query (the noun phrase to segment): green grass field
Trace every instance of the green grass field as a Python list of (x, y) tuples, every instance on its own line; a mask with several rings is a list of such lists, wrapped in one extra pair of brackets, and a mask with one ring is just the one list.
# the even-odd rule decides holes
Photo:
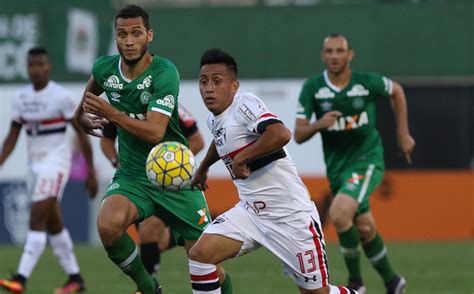
[[(389, 255), (395, 268), (407, 278), (408, 282), (407, 293), (425, 294), (470, 294), (474, 293), (474, 242), (447, 242), (441, 243), (420, 242), (416, 243), (401, 243), (389, 244)], [(231, 273), (234, 287), (234, 294), (275, 294), (298, 293), (290, 279), (283, 276), (280, 263), (274, 256), (264, 249), (260, 249), (241, 258), (231, 260), (224, 263), (225, 268)], [(87, 293), (134, 293), (134, 286), (127, 276), (121, 273), (107, 258), (104, 250), (99, 247), (76, 246), (76, 250), (83, 275), (86, 280), (88, 289)], [(162, 264), (159, 278), (164, 288), (164, 294), (172, 294), (191, 293), (188, 281), (187, 264), (184, 252), (181, 248), (176, 248), (162, 255)], [(63, 283), (66, 278), (56, 261), (49, 247), (43, 255), (28, 284), (28, 294), (52, 293), (53, 289)], [(345, 284), (346, 275), (342, 259), (335, 244), (328, 244), (328, 251), (331, 279), (332, 284)], [(0, 246), (0, 277), (9, 277), (9, 270), (15, 270), (21, 253), (21, 248), (10, 246)], [(364, 278), (369, 293), (384, 293), (384, 289), (381, 281), (364, 258), (363, 265)]]

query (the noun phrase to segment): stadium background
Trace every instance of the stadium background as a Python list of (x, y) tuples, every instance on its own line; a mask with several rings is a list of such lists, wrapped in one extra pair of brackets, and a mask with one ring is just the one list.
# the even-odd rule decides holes
[[(319, 54), (322, 38), (331, 32), (341, 32), (348, 36), (356, 53), (352, 68), (380, 72), (401, 83), (408, 97), (410, 127), (417, 144), (412, 166), (405, 166), (398, 157), (394, 133), (394, 121), (388, 101), (379, 100), (377, 125), (384, 142), (387, 170), (383, 184), (371, 199), (380, 230), (387, 240), (394, 242), (430, 241), (441, 244), (450, 241), (468, 241), (464, 253), (473, 261), (474, 218), (473, 204), (474, 188), (474, 24), (473, 20), (474, 0), (419, 0), (415, 1), (337, 0), (143, 0), (135, 1), (148, 9), (156, 36), (150, 51), (169, 58), (178, 66), (183, 81), (180, 100), (196, 117), (207, 142), (212, 140), (205, 123), (207, 113), (200, 100), (197, 83), (200, 56), (205, 49), (211, 47), (223, 48), (235, 56), (239, 65), (241, 90), (255, 92), (293, 130), (297, 97), (304, 78), (319, 73), (323, 69)], [(65, 84), (80, 99), (93, 62), (98, 56), (113, 53), (113, 21), (115, 10), (127, 1), (112, 1), (72, 0), (66, 1), (1, 1), (0, 6), (0, 136), (4, 140), (10, 124), (11, 103), (18, 89), (27, 83), (25, 60), (27, 50), (35, 44), (49, 48), (53, 67), (52, 79)], [(14, 152), (0, 171), (0, 243), (17, 244), (24, 240), (28, 219), (28, 196), (24, 185), (27, 169), (25, 133), (22, 135)], [(89, 203), (82, 184), (83, 173), (79, 159), (74, 166), (74, 175), (67, 188), (63, 207), (66, 223), (75, 241), (95, 245), (99, 243), (95, 228), (95, 216), (99, 200)], [(320, 203), (329, 190), (325, 179), (320, 137), (302, 145), (289, 144), (290, 151), (316, 202)], [(224, 167), (218, 164), (211, 173), (211, 190), (206, 194), (213, 216), (233, 205), (237, 199)], [(93, 141), (96, 167), (103, 190), (114, 171), (100, 152), (97, 139)], [(336, 241), (332, 225), (326, 224), (325, 229), (327, 241)], [(474, 288), (470, 282), (470, 294)]]

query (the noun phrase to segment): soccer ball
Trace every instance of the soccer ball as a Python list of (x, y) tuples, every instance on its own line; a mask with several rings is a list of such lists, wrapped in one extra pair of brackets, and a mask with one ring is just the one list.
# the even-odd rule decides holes
[(195, 162), (193, 153), (188, 147), (178, 142), (167, 141), (169, 142), (163, 142), (154, 147), (149, 153), (146, 163), (146, 172), (151, 183), (163, 190), (163, 189), (175, 191), (188, 187), (191, 183), (191, 180), (195, 170)]

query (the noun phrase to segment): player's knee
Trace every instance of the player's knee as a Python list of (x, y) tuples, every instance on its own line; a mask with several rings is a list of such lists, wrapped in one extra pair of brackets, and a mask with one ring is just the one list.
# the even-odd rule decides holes
[(336, 228), (337, 231), (342, 231), (347, 229), (351, 227), (352, 223), (352, 220), (349, 214), (344, 211), (345, 210), (333, 209), (332, 206), (329, 212), (329, 217)]
[(357, 227), (357, 228), (359, 232), (360, 238), (363, 243), (367, 242), (371, 240), (375, 237), (376, 232), (375, 227), (369, 224), (359, 224)]
[(202, 263), (209, 264), (213, 263), (212, 256), (213, 255), (209, 253), (209, 251), (204, 249), (203, 246), (195, 245), (189, 250), (188, 255), (190, 260), (193, 260)]
[(124, 232), (124, 230), (122, 226), (121, 227), (120, 222), (119, 222), (112, 220), (104, 220), (99, 218), (98, 222), (97, 223), (98, 232), (102, 241), (103, 245), (111, 245), (120, 239), (120, 238)]

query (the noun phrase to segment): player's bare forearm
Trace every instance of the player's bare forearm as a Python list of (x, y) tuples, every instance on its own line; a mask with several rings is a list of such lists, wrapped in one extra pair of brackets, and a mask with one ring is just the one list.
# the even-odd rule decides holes
[(277, 151), (284, 147), (291, 139), (291, 132), (281, 123), (274, 123), (267, 126), (265, 130), (259, 138), (253, 144), (246, 148), (235, 156), (233, 162), (238, 163), (245, 164), (256, 159), (272, 153)]
[(220, 157), (217, 151), (216, 146), (214, 141), (212, 141), (205, 156), (201, 162), (200, 167), (199, 165), (199, 170), (203, 171), (207, 171), (210, 167), (220, 159)]
[(94, 170), (93, 161), (92, 148), (88, 137), (87, 136), (80, 127), (74, 120), (72, 124), (76, 132), (79, 144), (82, 152), (86, 160), (87, 165), (89, 170), (92, 171)]
[(315, 128), (314, 124), (310, 124), (308, 120), (304, 119), (301, 119), (297, 118), (295, 126), (294, 138), (296, 143), (300, 144), (305, 142), (314, 136), (319, 130)]
[(147, 112), (146, 120), (141, 120), (129, 117), (125, 114), (117, 110), (110, 116), (105, 116), (108, 120), (116, 125), (121, 128), (132, 134), (139, 139), (146, 142), (153, 144), (159, 143), (162, 139), (166, 131), (169, 121), (169, 117), (163, 114), (157, 112), (151, 111)]
[(204, 140), (200, 132), (198, 131), (196, 131), (196, 132), (189, 136), (187, 139), (189, 143), (189, 146), (194, 155), (195, 155), (204, 148)]
[(94, 76), (91, 76), (88, 81), (84, 92), (80, 102), (77, 107), (75, 111), (74, 118), (77, 122), (79, 120), (84, 113), (83, 109), (83, 105), (86, 98), (86, 93), (89, 92), (94, 94), (98, 96), (102, 94), (103, 93), (103, 89), (96, 83), (93, 77)]
[(400, 135), (409, 134), (408, 117), (407, 109), (406, 98), (404, 91), (400, 84), (393, 82), (393, 93), (391, 97), (391, 105), (394, 112), (397, 125), (397, 133)]
[(101, 138), (100, 144), (101, 148), (102, 151), (109, 161), (114, 165), (114, 162), (116, 162), (118, 154), (117, 155), (117, 151), (115, 147), (115, 140), (105, 137)]
[(0, 167), (4, 163), (14, 149), (16, 145), (21, 129), (21, 127), (13, 126), (13, 124), (4, 142), (1, 150), (0, 151)]

